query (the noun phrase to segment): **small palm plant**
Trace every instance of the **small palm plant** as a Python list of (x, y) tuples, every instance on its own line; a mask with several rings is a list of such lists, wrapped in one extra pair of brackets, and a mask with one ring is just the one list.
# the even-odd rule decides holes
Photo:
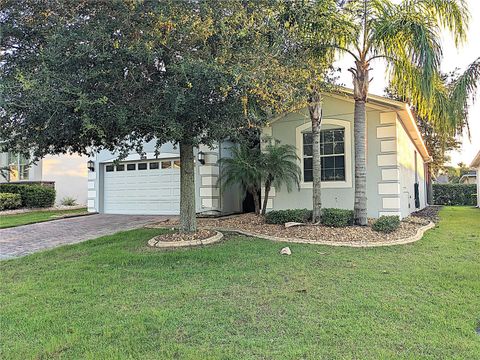
[(261, 184), (262, 176), (261, 161), (262, 155), (259, 149), (252, 149), (244, 145), (239, 145), (241, 146), (231, 148), (231, 157), (227, 157), (219, 159), (221, 170), (220, 176), (218, 181), (225, 187), (229, 187), (235, 185), (239, 185), (245, 190), (253, 196), (255, 209), (255, 214), (260, 215), (260, 200), (259, 195)]
[(272, 186), (276, 188), (281, 188), (282, 184), (286, 186), (288, 192), (292, 191), (292, 185), (299, 187), (300, 182), (301, 170), (298, 164), (298, 158), (295, 146), (287, 144), (282, 145), (277, 141), (271, 138), (267, 138), (263, 140), (268, 144), (264, 148), (261, 156), (262, 164), (262, 177), (264, 184), (264, 199), (261, 214), (265, 216), (269, 194)]

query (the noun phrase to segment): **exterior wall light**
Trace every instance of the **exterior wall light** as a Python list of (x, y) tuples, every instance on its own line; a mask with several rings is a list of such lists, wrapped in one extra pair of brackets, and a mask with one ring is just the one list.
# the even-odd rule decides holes
[(87, 167), (89, 171), (94, 172), (95, 170), (95, 165), (93, 161), (91, 160), (90, 159), (87, 163)]
[(199, 151), (198, 154), (198, 160), (200, 164), (205, 165), (205, 153), (203, 151)]

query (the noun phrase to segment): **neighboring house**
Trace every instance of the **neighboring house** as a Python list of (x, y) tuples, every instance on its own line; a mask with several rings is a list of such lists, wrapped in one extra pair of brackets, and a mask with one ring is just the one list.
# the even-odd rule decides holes
[(9, 171), (5, 172), (6, 178), (0, 176), (0, 182), (21, 183), (53, 183), (56, 190), (56, 205), (60, 204), (61, 200), (66, 197), (74, 198), (79, 205), (87, 204), (87, 178), (86, 157), (75, 155), (49, 155), (39, 160), (36, 164), (30, 165), (28, 159), (20, 155), (13, 153), (6, 152), (0, 154), (0, 168), (8, 168)]
[[(367, 176), (368, 216), (395, 215), (403, 217), (426, 206), (426, 170), (430, 157), (416, 125), (414, 117), (406, 104), (377, 96), (370, 96), (367, 106), (368, 155)], [(91, 159), (92, 171), (89, 172), (88, 211), (128, 214), (179, 214), (179, 151), (169, 144), (162, 146), (158, 159), (154, 154), (154, 142), (145, 145), (146, 156), (141, 159), (139, 155), (133, 153), (115, 165), (116, 155), (104, 150)], [(354, 170), (353, 117), (354, 103), (350, 96), (329, 94), (324, 96), (323, 107), (322, 136), (322, 206), (352, 209), (354, 201)], [(263, 130), (263, 135), (271, 135), (282, 143), (296, 146), (302, 173), (300, 188), (289, 193), (284, 189), (271, 189), (267, 209), (312, 208), (312, 145), (310, 120), (306, 109), (275, 118)], [(228, 213), (242, 211), (242, 200), (246, 196), (237, 189), (222, 189), (216, 184), (220, 170), (216, 160), (223, 156), (228, 156), (231, 143), (222, 143), (215, 149), (200, 148), (200, 155), (205, 154), (205, 165), (196, 160), (195, 173), (197, 187), (196, 199), (197, 213)]]
[(480, 207), (480, 151), (479, 151), (473, 160), (470, 166), (471, 167), (475, 169), (476, 169), (476, 173), (477, 193), (477, 206)]
[(463, 184), (476, 184), (477, 182), (477, 174), (476, 170), (471, 170), (473, 171), (469, 171), (466, 175), (465, 173), (460, 179), (459, 182)]
[(434, 181), (436, 182), (434, 183), (444, 184), (449, 183), (448, 174), (446, 174), (442, 173), (437, 176)]

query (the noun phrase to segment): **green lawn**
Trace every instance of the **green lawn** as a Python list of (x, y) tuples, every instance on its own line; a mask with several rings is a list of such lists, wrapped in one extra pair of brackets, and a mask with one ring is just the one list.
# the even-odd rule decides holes
[(57, 358), (78, 359), (390, 359), (478, 359), (480, 355), (480, 336), (474, 332), (480, 321), (480, 209), (456, 207), (443, 209), (441, 223), (417, 243), (386, 248), (363, 249), (291, 244), (292, 256), (279, 256), (279, 251), (283, 244), (239, 236), (235, 236), (219, 244), (203, 248), (164, 251), (147, 249), (145, 244), (159, 229), (135, 230), (0, 263), (1, 359)]
[(88, 210), (85, 208), (79, 208), (81, 209), (61, 210), (42, 210), (16, 214), (10, 215), (0, 215), (0, 228), (16, 227), (17, 226), (29, 224), (51, 220), (57, 217), (65, 215), (69, 215), (81, 213), (84, 213)]

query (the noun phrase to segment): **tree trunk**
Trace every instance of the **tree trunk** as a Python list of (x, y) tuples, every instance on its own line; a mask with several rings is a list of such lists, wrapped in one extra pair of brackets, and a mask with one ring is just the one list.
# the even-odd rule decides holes
[(260, 201), (257, 189), (255, 188), (253, 189), (251, 189), (250, 192), (252, 194), (254, 202), (255, 214), (258, 215), (260, 214)]
[(267, 203), (268, 201), (268, 197), (271, 187), (272, 179), (269, 177), (268, 177), (265, 183), (265, 188), (264, 199), (261, 214), (264, 215), (266, 214)]
[(196, 223), (195, 194), (194, 162), (193, 145), (188, 143), (180, 143), (180, 161), (181, 165), (180, 170), (180, 232), (195, 232), (197, 228)]
[(312, 220), (314, 224), (321, 221), (322, 210), (321, 195), (321, 171), (320, 136), (321, 123), (322, 119), (321, 94), (315, 89), (310, 96), (308, 107), (312, 126), (313, 148), (312, 152), (313, 172), (313, 195), (312, 199), (313, 203), (313, 211)]
[(367, 141), (366, 104), (368, 92), (369, 80), (369, 66), (368, 62), (362, 61), (356, 62), (356, 69), (351, 69), (353, 74), (355, 107), (354, 112), (354, 124), (355, 180), (355, 189), (354, 212), (355, 224), (364, 226), (368, 224), (367, 217), (367, 198), (366, 194), (367, 180), (366, 170)]

